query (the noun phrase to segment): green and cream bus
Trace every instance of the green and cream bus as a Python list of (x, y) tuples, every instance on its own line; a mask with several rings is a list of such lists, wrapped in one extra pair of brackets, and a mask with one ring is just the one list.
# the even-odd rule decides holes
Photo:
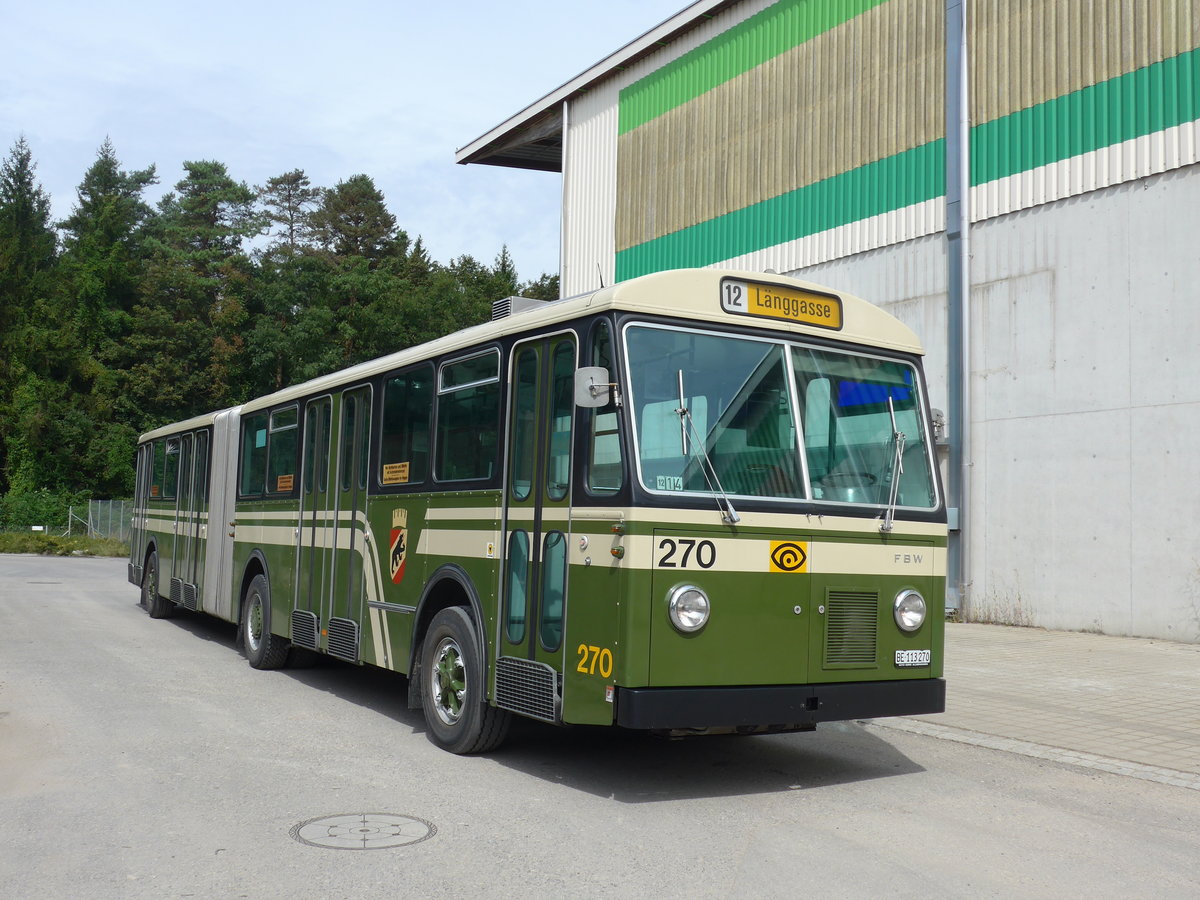
[(271, 669), (317, 652), (406, 674), (409, 705), (422, 707), (432, 741), (456, 754), (488, 750), (502, 741), (513, 713), (556, 724), (613, 725), (670, 734), (810, 730), (823, 721), (936, 712), (944, 708), (943, 654), (946, 524), (918, 340), (908, 327), (862, 299), (779, 276), (714, 269), (656, 273), (555, 303), (512, 298), (497, 303), (493, 321), (230, 408), (151, 431), (141, 438), (130, 574), (150, 615), (163, 618), (181, 607), (234, 622), (251, 666)]

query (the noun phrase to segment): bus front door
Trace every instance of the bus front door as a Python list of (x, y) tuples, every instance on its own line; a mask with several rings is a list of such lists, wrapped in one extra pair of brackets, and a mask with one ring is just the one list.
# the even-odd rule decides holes
[(360, 625), (366, 604), (366, 554), (371, 551), (368, 544), (367, 495), (371, 399), (370, 385), (342, 391), (340, 404), (336, 500), (331, 607), (328, 619), (326, 653), (353, 662), (359, 662)]
[(574, 411), (573, 380), (576, 363), (575, 335), (563, 334), (517, 344), (513, 351), (508, 423), (508, 469), (505, 492), (505, 531), (495, 695), (497, 705), (546, 721), (558, 721), (561, 713), (560, 677), (564, 663), (563, 633), (567, 607), (567, 549), (570, 527), (571, 430)]

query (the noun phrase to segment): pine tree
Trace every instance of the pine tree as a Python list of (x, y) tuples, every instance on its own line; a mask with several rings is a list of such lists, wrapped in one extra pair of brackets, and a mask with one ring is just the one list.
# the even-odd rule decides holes
[(313, 211), (322, 197), (322, 190), (314, 186), (302, 169), (296, 169), (282, 175), (269, 179), (266, 185), (256, 188), (259, 203), (263, 205), (267, 222), (277, 237), (269, 246), (268, 253), (281, 251), (292, 256), (311, 245), (314, 234), (314, 228), (311, 220)]
[(358, 174), (324, 192), (320, 208), (312, 216), (325, 250), (343, 259), (358, 257), (365, 259), (374, 267), (394, 251), (397, 238), (395, 217), (388, 211), (382, 194), (368, 175)]
[(79, 304), (87, 326), (96, 336), (97, 344), (103, 336), (118, 341), (127, 334), (130, 314), (136, 298), (142, 252), (143, 227), (153, 214), (143, 198), (144, 190), (157, 182), (154, 166), (130, 172), (122, 171), (111, 141), (106, 139), (77, 189), (77, 200), (71, 215), (59, 225), (63, 235), (63, 257), (64, 275)]
[(153, 212), (143, 198), (144, 191), (157, 181), (154, 167), (124, 172), (111, 141), (106, 139), (77, 189), (77, 201), (70, 216), (58, 225), (63, 234), (61, 328), (72, 330), (76, 357), (70, 385), (73, 397), (71, 418), (79, 424), (74, 442), (60, 435), (68, 457), (76, 462), (70, 473), (76, 490), (93, 490), (100, 496), (126, 496), (132, 489), (132, 471), (128, 461), (130, 448), (136, 440), (137, 424), (116, 413), (122, 405), (118, 367), (124, 358), (124, 347), (132, 331), (132, 314), (145, 261), (144, 237)]
[(255, 195), (245, 183), (234, 182), (221, 162), (185, 162), (186, 177), (160, 202), (155, 227), (147, 245), (150, 252), (134, 312), (134, 330), (128, 345), (125, 400), (130, 404), (130, 413), (143, 415), (143, 428), (234, 403), (238, 386), (244, 382), (241, 358), (245, 320), (244, 301), (254, 270), (242, 247), (245, 241), (261, 232), (262, 218), (254, 209)]
[(17, 421), (16, 396), (35, 354), (30, 345), (44, 344), (45, 330), (41, 320), (54, 289), (54, 278), (57, 253), (56, 238), (50, 222), (50, 199), (35, 177), (36, 167), (27, 141), (20, 137), (0, 166), (0, 491), (7, 490), (12, 483), (13, 451), (21, 448)]

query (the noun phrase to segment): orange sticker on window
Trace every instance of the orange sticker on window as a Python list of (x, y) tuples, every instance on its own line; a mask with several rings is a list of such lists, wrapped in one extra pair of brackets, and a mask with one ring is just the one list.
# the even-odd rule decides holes
[(409, 482), (410, 462), (401, 462), (403, 463), (384, 464), (383, 471), (382, 484), (404, 484)]
[(293, 488), (293, 480), (294, 476), (290, 474), (285, 475), (278, 475), (277, 482), (276, 492), (290, 492)]

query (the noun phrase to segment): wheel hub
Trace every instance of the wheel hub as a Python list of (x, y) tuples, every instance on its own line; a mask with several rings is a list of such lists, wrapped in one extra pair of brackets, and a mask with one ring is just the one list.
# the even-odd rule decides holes
[(466, 685), (462, 651), (457, 642), (448, 637), (440, 641), (434, 656), (434, 664), (430, 676), (430, 688), (434, 708), (438, 716), (445, 724), (452, 725), (457, 723), (462, 714), (466, 693)]

